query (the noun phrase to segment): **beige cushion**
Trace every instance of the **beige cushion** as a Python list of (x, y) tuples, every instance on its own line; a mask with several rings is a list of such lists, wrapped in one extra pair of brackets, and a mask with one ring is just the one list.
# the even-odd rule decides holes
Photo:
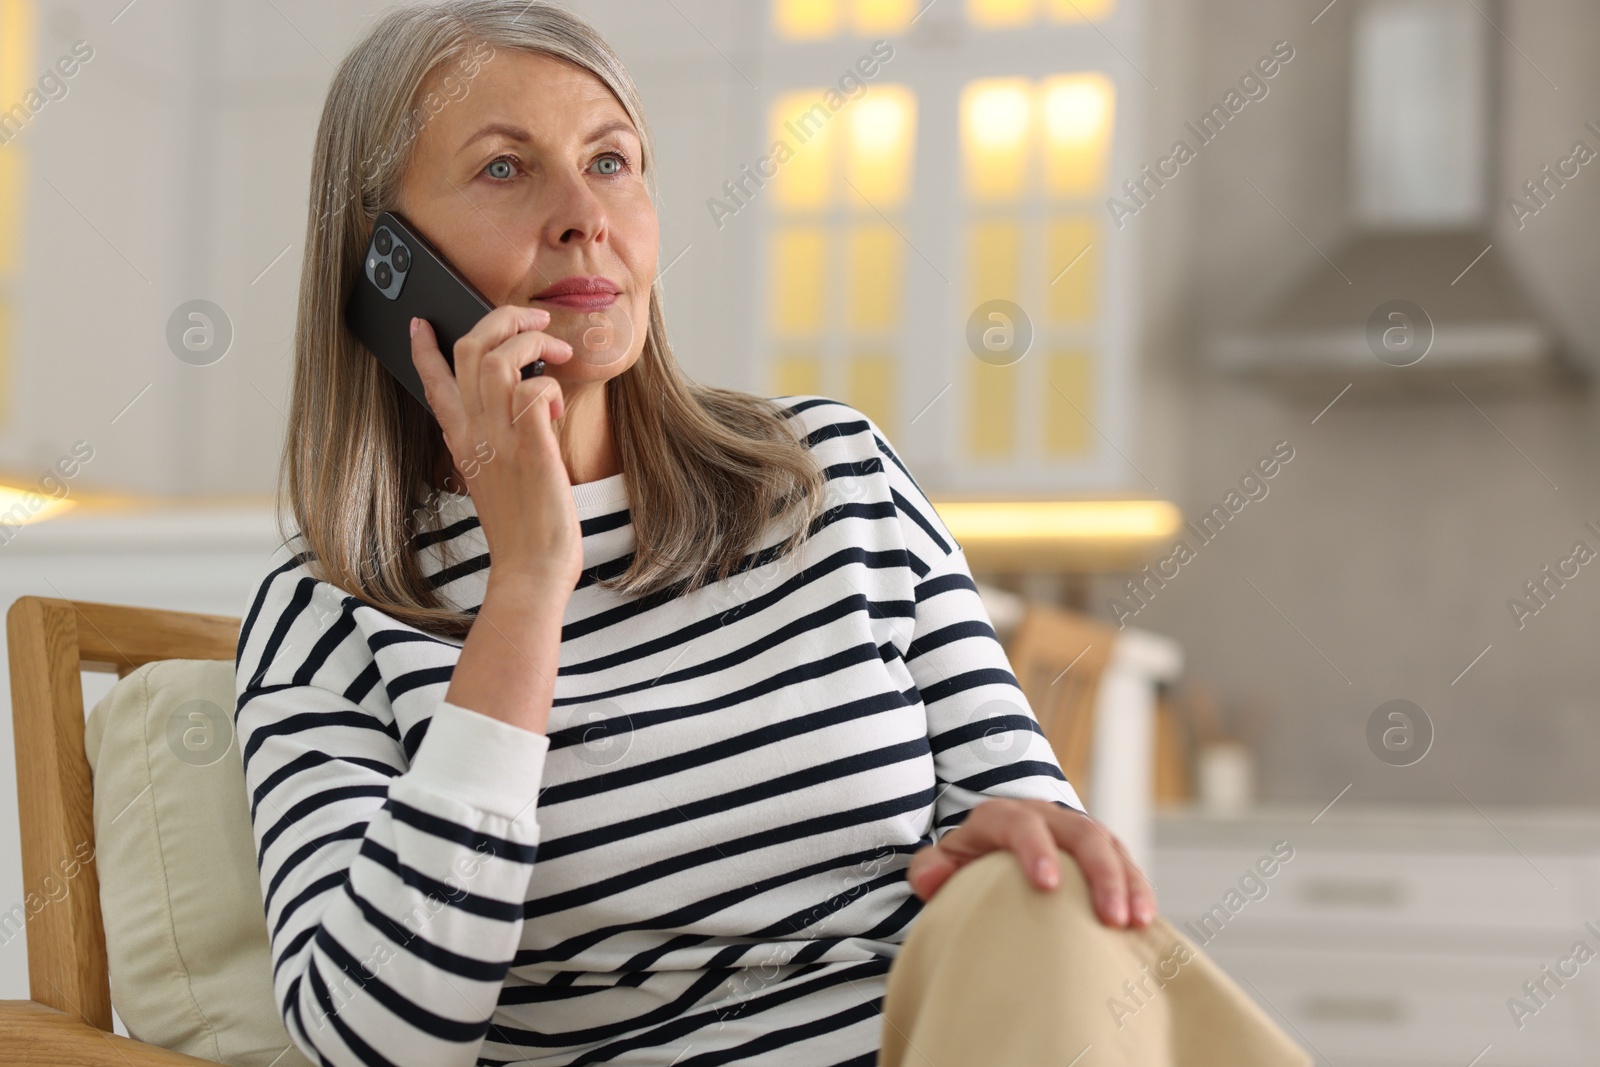
[(274, 1006), (269, 945), (240, 754), (233, 731), (235, 669), (232, 661), (168, 660), (145, 665), (119, 681), (91, 711), (86, 728), (86, 751), (93, 775), (96, 858), (107, 947), (112, 1004), (132, 1037), (176, 1051), (239, 1067), (311, 1067), (292, 1043)]

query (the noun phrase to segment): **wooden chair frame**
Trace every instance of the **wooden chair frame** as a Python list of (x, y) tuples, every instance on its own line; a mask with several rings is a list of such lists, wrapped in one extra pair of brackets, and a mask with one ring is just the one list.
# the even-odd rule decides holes
[[(0, 1064), (125, 1067), (212, 1063), (114, 1034), (105, 939), (94, 850), (92, 776), (85, 749), (85, 709), (80, 671), (114, 672), (121, 678), (146, 663), (169, 659), (234, 660), (241, 623), (239, 618), (32, 596), (16, 599), (6, 614), (26, 913), (35, 899), (45, 903), (26, 919), (30, 1001), (0, 1001)], [(65, 881), (66, 892), (58, 897), (49, 889)]]
[(1102, 676), (1110, 660), (1117, 633), (1114, 628), (1087, 615), (1030, 602), (1004, 647), (1018, 681), (1067, 778), (1082, 799), (1088, 799), (1097, 694)]

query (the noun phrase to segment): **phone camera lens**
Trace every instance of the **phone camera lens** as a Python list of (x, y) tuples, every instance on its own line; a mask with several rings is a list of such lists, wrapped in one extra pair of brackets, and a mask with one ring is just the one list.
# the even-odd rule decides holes
[(388, 263), (381, 262), (375, 267), (374, 276), (376, 284), (380, 289), (387, 289), (393, 281), (393, 273)]
[(374, 239), (374, 246), (377, 252), (381, 255), (389, 255), (393, 243), (392, 235), (387, 228), (380, 228), (377, 232)]
[(409, 251), (406, 245), (396, 243), (391, 257), (392, 263), (395, 270), (403, 273), (409, 269)]

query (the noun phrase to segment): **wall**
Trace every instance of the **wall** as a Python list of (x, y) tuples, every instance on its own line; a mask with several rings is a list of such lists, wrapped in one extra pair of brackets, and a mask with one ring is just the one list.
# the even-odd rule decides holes
[[(273, 4), (143, 0), (121, 13), (78, 0), (39, 3), (38, 71), (83, 38), (95, 49), (62, 98), (45, 106), (18, 138), (28, 153), (23, 308), (0, 430), (0, 464), (41, 472), (81, 437), (97, 448), (91, 468), (95, 483), (135, 491), (183, 493), (270, 492), (274, 484), (293, 361), (290, 348), (305, 229), (311, 148), (326, 87), (336, 63), (368, 23), (362, 7), (287, 0)], [(727, 279), (749, 275), (735, 245), (717, 232), (702, 204), (736, 168), (734, 139), (756, 107), (755, 94), (721, 55), (743, 64), (756, 4), (686, 0), (675, 5), (634, 3), (574, 4), (612, 40), (640, 86), (658, 139), (662, 266), (688, 249), (663, 280), (675, 347), (692, 374), (743, 385), (744, 302), (729, 297)], [(199, 368), (175, 359), (164, 340), (167, 318), (180, 303), (196, 297), (216, 301), (233, 321), (234, 346), (220, 362)]]
[[(1600, 731), (1595, 722), (1600, 663), (1590, 650), (1600, 615), (1600, 577), (1587, 568), (1520, 631), (1505, 604), (1544, 566), (1568, 555), (1579, 538), (1600, 549), (1584, 522), (1600, 519), (1596, 398), (1578, 392), (1532, 399), (1474, 397), (1481, 414), (1453, 392), (1430, 402), (1399, 402), (1358, 386), (1312, 425), (1327, 399), (1297, 401), (1206, 373), (1198, 352), (1209, 332), (1246, 324), (1321, 258), (1308, 242), (1332, 254), (1344, 236), (1346, 51), (1354, 3), (1337, 3), (1311, 25), (1323, 2), (1274, 7), (1238, 0), (1206, 0), (1196, 9), (1200, 74), (1188, 109), (1195, 114), (1280, 37), (1297, 51), (1265, 100), (1252, 104), (1192, 166), (1199, 199), (1186, 219), (1183, 204), (1158, 199), (1134, 222), (1167, 221), (1194, 234), (1187, 255), (1193, 306), (1173, 312), (1164, 298), (1149, 313), (1185, 317), (1186, 353), (1178, 374), (1186, 397), (1181, 488), (1173, 497), (1192, 518), (1220, 499), (1252, 462), (1286, 439), (1296, 451), (1264, 499), (1248, 508), (1137, 616), (1137, 625), (1173, 635), (1185, 644), (1191, 673), (1215, 682), (1225, 705), (1261, 731), (1261, 789), (1268, 797), (1327, 801), (1351, 784), (1350, 798), (1525, 803), (1592, 802), (1600, 798)], [(1575, 138), (1600, 146), (1583, 122), (1600, 118), (1600, 15), (1593, 5), (1546, 0), (1485, 8), (1516, 47), (1503, 46), (1504, 139), (1497, 161), (1494, 251), (1523, 271), (1526, 287), (1581, 356), (1600, 359), (1600, 307), (1592, 298), (1600, 220), (1600, 174), (1587, 169), (1519, 233), (1504, 202), (1509, 191), (1568, 153)], [(1365, 744), (1365, 723), (1377, 705), (1396, 697), (1420, 703), (1436, 725), (1435, 748), (1416, 766), (1395, 769), (1376, 760)], [(1102, 612), (1115, 582), (1100, 581), (1091, 602)], [(1487, 645), (1492, 648), (1458, 681), (1453, 682)]]

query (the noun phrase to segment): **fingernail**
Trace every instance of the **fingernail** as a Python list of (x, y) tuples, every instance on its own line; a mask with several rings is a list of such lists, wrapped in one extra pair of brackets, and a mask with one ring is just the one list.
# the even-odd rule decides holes
[(413, 337), (416, 333), (418, 328), (418, 324), (420, 320), (416, 317), (411, 317), (409, 324), (409, 332)]
[(1035, 869), (1038, 882), (1047, 889), (1052, 889), (1057, 886), (1059, 879), (1058, 872), (1053, 868), (1048, 859), (1042, 858), (1036, 862)]
[(1113, 919), (1116, 925), (1121, 926), (1127, 925), (1128, 919), (1128, 908), (1125, 900), (1119, 899), (1113, 902), (1111, 910)]

